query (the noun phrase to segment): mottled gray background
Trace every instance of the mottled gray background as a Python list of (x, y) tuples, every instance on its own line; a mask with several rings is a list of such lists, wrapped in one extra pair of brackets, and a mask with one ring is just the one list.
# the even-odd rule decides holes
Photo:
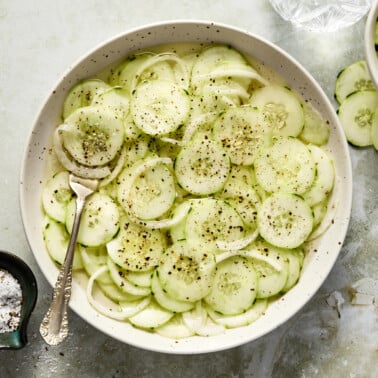
[[(0, 201), (2, 208), (0, 219), (0, 249), (16, 252), (28, 262), (37, 276), (39, 287), (39, 299), (31, 320), (28, 334), (30, 343), (21, 351), (0, 351), (0, 377), (268, 377), (378, 377), (378, 327), (376, 306), (352, 306), (344, 288), (365, 277), (377, 279), (378, 263), (378, 153), (371, 149), (350, 149), (353, 162), (354, 180), (353, 214), (347, 238), (335, 267), (319, 292), (294, 318), (270, 334), (255, 342), (230, 350), (207, 355), (177, 356), (142, 351), (111, 339), (88, 325), (74, 313), (70, 313), (71, 331), (65, 343), (57, 347), (46, 347), (38, 332), (39, 323), (48, 306), (51, 289), (42, 275), (29, 249), (23, 232), (18, 199), (19, 174), (22, 156), (28, 134), (37, 113), (48, 93), (69, 65), (97, 44), (130, 28), (155, 21), (178, 19), (207, 19), (230, 24), (260, 35), (282, 47), (300, 61), (320, 83), (332, 101), (335, 77), (342, 67), (364, 57), (363, 44), (364, 19), (353, 27), (331, 34), (310, 33), (296, 30), (274, 13), (267, 0), (212, 1), (208, 0), (137, 0), (82, 0), (78, 1), (60, 0), (0, 0), (0, 127), (2, 132), (0, 140), (1, 159), (0, 164), (1, 179)], [(325, 301), (334, 290), (340, 292), (345, 300), (338, 317), (337, 312)]]

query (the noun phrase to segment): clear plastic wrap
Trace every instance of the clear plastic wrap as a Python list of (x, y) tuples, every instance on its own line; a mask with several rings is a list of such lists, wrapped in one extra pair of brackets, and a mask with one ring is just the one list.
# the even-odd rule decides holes
[(282, 18), (293, 23), (293, 25), (312, 31), (327, 32), (335, 31), (351, 25), (357, 22), (367, 13), (371, 6), (372, 0), (287, 0), (270, 0), (271, 5)]

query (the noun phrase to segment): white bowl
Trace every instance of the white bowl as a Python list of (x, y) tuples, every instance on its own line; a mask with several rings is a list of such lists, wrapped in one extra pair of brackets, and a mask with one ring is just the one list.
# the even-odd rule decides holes
[(365, 26), (365, 40), (364, 38), (365, 46), (365, 55), (369, 71), (375, 86), (378, 90), (378, 63), (377, 52), (375, 48), (375, 33), (376, 25), (378, 14), (378, 0), (375, 0), (369, 12)]
[(313, 103), (330, 123), (331, 133), (328, 146), (333, 156), (338, 179), (337, 186), (343, 189), (335, 191), (333, 201), (338, 204), (334, 213), (331, 227), (321, 238), (316, 241), (306, 258), (299, 283), (290, 291), (271, 305), (265, 315), (249, 326), (228, 330), (224, 334), (208, 337), (197, 336), (177, 341), (131, 327), (128, 323), (124, 323), (107, 318), (96, 311), (89, 305), (85, 295), (85, 279), (82, 275), (74, 280), (73, 289), (70, 305), (73, 310), (90, 324), (112, 337), (128, 344), (148, 350), (170, 353), (189, 354), (211, 352), (231, 348), (255, 340), (271, 331), (286, 321), (301, 309), (317, 291), (327, 277), (337, 258), (347, 231), (351, 207), (352, 180), (350, 159), (347, 144), (333, 107), (320, 87), (304, 68), (286, 53), (267, 41), (232, 27), (215, 23), (198, 21), (178, 21), (150, 25), (124, 33), (102, 44), (83, 57), (66, 72), (48, 97), (36, 120), (27, 144), (22, 167), (20, 193), (22, 216), (28, 241), (41, 270), (51, 284), (56, 282), (57, 268), (49, 257), (42, 238), (41, 184), (43, 177), (45, 160), (53, 128), (59, 123), (63, 101), (70, 87), (81, 79), (90, 77), (107, 66), (134, 50), (163, 43), (183, 41), (206, 42), (215, 42), (233, 45), (237, 49), (253, 56), (285, 78), (289, 86), (296, 90), (307, 100)]

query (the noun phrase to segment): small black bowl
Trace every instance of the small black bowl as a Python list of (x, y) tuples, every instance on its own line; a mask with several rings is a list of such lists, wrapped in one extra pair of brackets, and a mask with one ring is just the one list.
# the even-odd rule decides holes
[(35, 276), (27, 264), (17, 256), (8, 252), (0, 251), (0, 268), (9, 272), (20, 284), (23, 298), (21, 310), (21, 318), (19, 326), (15, 331), (0, 333), (0, 349), (19, 349), (24, 347), (27, 342), (27, 325), (31, 314), (35, 306), (38, 291)]

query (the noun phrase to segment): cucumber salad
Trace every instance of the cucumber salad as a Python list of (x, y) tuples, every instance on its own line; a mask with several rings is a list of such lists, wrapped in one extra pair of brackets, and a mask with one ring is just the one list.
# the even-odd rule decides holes
[(231, 47), (223, 45), (183, 45), (159, 47), (130, 55), (96, 77), (85, 79), (70, 90), (64, 102), (61, 124), (54, 129), (49, 173), (43, 188), (42, 203), (45, 215), (43, 235), (47, 250), (56, 263), (63, 263), (75, 212), (75, 197), (69, 185), (69, 174), (99, 180), (98, 190), (90, 196), (83, 213), (73, 265), (74, 269), (88, 274), (87, 297), (91, 305), (103, 315), (170, 338), (181, 338), (195, 335), (210, 336), (232, 328), (250, 324), (263, 315), (270, 303), (291, 289), (299, 281), (307, 244), (321, 235), (327, 227), (327, 213), (335, 179), (333, 160), (326, 148), (330, 130), (328, 124), (314, 108), (260, 65)]

